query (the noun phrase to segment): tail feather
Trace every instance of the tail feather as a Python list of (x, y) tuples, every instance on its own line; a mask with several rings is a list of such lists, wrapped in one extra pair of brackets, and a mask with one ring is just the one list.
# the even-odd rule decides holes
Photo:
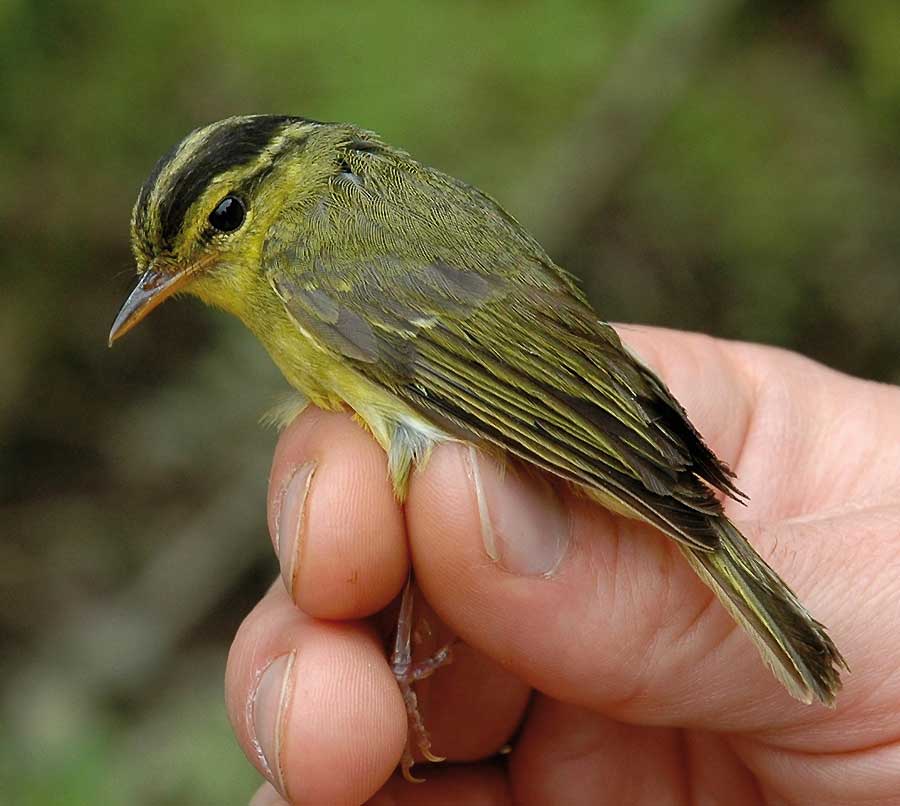
[(816, 700), (831, 707), (841, 686), (839, 669), (849, 670), (846, 663), (821, 624), (810, 615), (790, 589), (754, 550), (733, 524), (722, 516), (714, 522), (721, 537), (720, 547), (712, 551), (703, 551), (681, 544), (681, 549), (696, 572), (714, 592), (739, 625), (743, 627), (753, 640), (766, 663), (780, 681), (796, 699), (808, 704)]

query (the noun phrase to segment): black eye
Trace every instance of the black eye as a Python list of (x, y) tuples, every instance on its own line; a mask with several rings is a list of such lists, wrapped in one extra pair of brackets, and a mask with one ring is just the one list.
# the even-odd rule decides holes
[(235, 196), (227, 196), (221, 200), (210, 214), (208, 220), (214, 228), (222, 232), (232, 232), (236, 230), (243, 224), (246, 212), (243, 202)]

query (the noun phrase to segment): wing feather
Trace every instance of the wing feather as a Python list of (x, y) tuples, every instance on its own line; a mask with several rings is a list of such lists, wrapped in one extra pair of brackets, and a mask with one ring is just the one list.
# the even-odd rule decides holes
[(662, 384), (627, 354), (612, 328), (597, 320), (587, 307), (560, 289), (537, 288), (456, 267), (442, 259), (413, 263), (384, 258), (361, 265), (319, 257), (315, 264), (315, 282), (294, 270), (273, 273), (273, 284), (297, 324), (350, 362), (362, 375), (390, 390), (426, 418), (455, 424), (461, 433), (498, 446), (579, 485), (602, 490), (620, 504), (682, 542), (698, 549), (712, 549), (719, 540), (707, 517), (722, 512), (710, 486), (734, 494), (730, 473), (708, 450)]

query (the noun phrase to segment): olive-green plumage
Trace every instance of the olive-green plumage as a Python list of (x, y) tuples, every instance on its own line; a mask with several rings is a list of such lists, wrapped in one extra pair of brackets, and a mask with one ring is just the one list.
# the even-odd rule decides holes
[(773, 672), (797, 699), (832, 704), (844, 661), (823, 629), (725, 517), (713, 491), (740, 498), (729, 471), (707, 447), (663, 382), (625, 350), (614, 330), (598, 318), (574, 282), (520, 225), (483, 192), (428, 167), (358, 127), (285, 117), (255, 116), (227, 119), (192, 133), (156, 166), (141, 191), (133, 216), (133, 244), (142, 280), (114, 326), (113, 339), (174, 290), (181, 288), (240, 317), (263, 343), (290, 383), (316, 405), (331, 409), (350, 406), (385, 448), (398, 494), (404, 495), (409, 471), (440, 440), (454, 439), (505, 452), (567, 480), (616, 511), (649, 522), (677, 541), (692, 566), (754, 640)]

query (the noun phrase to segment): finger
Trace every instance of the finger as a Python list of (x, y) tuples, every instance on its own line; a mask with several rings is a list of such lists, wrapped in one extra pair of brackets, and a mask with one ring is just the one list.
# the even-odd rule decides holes
[[(415, 689), (421, 715), (430, 737), (433, 752), (453, 762), (482, 760), (497, 754), (509, 741), (521, 724), (531, 696), (531, 687), (487, 656), (458, 641), (452, 648), (452, 662), (416, 685)], [(428, 658), (442, 645), (446, 637), (439, 633), (436, 640), (428, 640), (418, 647), (417, 657)], [(430, 777), (428, 770), (422, 774)]]
[[(489, 657), (456, 639), (456, 634), (447, 628), (421, 596), (415, 596), (413, 611), (413, 663), (419, 664), (435, 657), (439, 651), (450, 647), (450, 662), (416, 683), (414, 688), (419, 711), (431, 743), (431, 752), (452, 762), (463, 762), (481, 760), (496, 755), (520, 726), (531, 696), (531, 688)], [(392, 607), (379, 616), (383, 634), (392, 638), (397, 628), (397, 607)], [(413, 743), (412, 749), (418, 762), (425, 760)]]
[(627, 346), (662, 377), (709, 445), (737, 474), (737, 485), (751, 497), (748, 508), (726, 501), (726, 511), (745, 520), (796, 517), (840, 505), (847, 500), (873, 501), (887, 494), (895, 496), (900, 479), (900, 388), (863, 381), (823, 366), (795, 353), (753, 344), (725, 341), (698, 334), (619, 324), (617, 329)]
[(755, 378), (745, 369), (743, 359), (735, 343), (718, 340), (704, 334), (628, 325), (616, 325), (616, 330), (629, 350), (663, 379), (670, 390), (687, 412), (690, 419), (716, 454), (734, 469), (740, 459), (750, 426), (758, 392)]
[(464, 645), (455, 648), (453, 666), (441, 671), (427, 682), (431, 684), (423, 693), (425, 724), (431, 735), (435, 751), (454, 762), (484, 759), (496, 754), (507, 744), (522, 722), (531, 696), (531, 687), (485, 655)]
[(287, 802), (280, 795), (277, 790), (268, 783), (264, 783), (256, 792), (250, 802), (248, 806), (288, 806)]
[[(810, 803), (834, 806), (844, 806), (848, 804), (893, 804), (897, 802), (898, 785), (896, 729), (892, 728), (891, 739), (870, 741), (867, 735), (858, 735), (856, 748), (848, 751), (822, 754), (811, 753), (801, 745), (789, 750), (763, 742), (748, 741), (738, 737), (733, 742), (733, 746), (759, 781), (764, 791), (777, 792), (783, 803)], [(892, 702), (896, 704), (896, 694)]]
[(446, 806), (450, 804), (464, 804), (468, 806), (510, 806), (512, 802), (503, 763), (487, 762), (480, 764), (430, 767), (425, 771), (426, 779), (420, 784), (406, 782), (401, 776), (394, 776), (381, 791), (368, 802), (367, 806)]
[(229, 714), (235, 733), (247, 757), (288, 801), (299, 804), (357, 804), (371, 796), (393, 773), (405, 743), (407, 726), (405, 709), (380, 641), (369, 626), (357, 622), (339, 623), (315, 620), (294, 608), (281, 586), (276, 584), (242, 624), (230, 652), (226, 677), (226, 693)]
[(300, 609), (315, 617), (340, 619), (365, 617), (385, 607), (397, 595), (407, 576), (408, 560), (403, 518), (388, 477), (385, 454), (368, 433), (346, 413), (328, 413), (310, 407), (282, 435), (275, 453), (269, 488), (269, 529), (278, 555), (285, 586)]
[[(295, 573), (282, 575), (293, 579), (293, 598), (304, 611), (320, 617), (335, 618), (363, 615), (383, 607), (399, 590), (407, 572), (406, 526), (388, 480), (383, 450), (346, 414), (327, 414), (314, 409), (306, 412), (282, 436), (273, 465), (270, 501), (270, 522), (273, 535), (290, 531), (277, 525), (280, 518), (300, 522), (298, 549), (280, 554), (296, 564)], [(480, 759), (497, 751), (518, 726), (531, 689), (484, 656), (459, 645), (451, 666), (416, 686), (421, 708), (436, 752), (453, 760)], [(423, 659), (440, 648), (440, 641), (417, 647), (417, 657)], [(291, 482), (291, 478), (314, 462), (312, 481)], [(393, 610), (386, 621), (384, 635), (389, 638), (397, 624)], [(305, 500), (305, 514), (297, 514), (304, 506), (288, 499), (297, 489)], [(423, 616), (421, 602), (415, 618)]]
[[(465, 640), (537, 688), (561, 700), (581, 704), (622, 719), (645, 723), (688, 725), (714, 730), (749, 730), (806, 720), (808, 724), (830, 718), (827, 709), (797, 710), (761, 662), (753, 646), (692, 572), (672, 542), (644, 524), (614, 517), (588, 501), (553, 490), (544, 480), (509, 470), (503, 475), (491, 461), (454, 445), (438, 448), (427, 469), (414, 478), (407, 510), (408, 526), (419, 583), (430, 603)], [(846, 620), (851, 611), (857, 619), (865, 604), (849, 605), (839, 574), (850, 564), (840, 531), (824, 530), (808, 542), (801, 524), (755, 535), (757, 547), (790, 582), (815, 615), (829, 625), (852, 666), (857, 647)], [(859, 636), (878, 646), (877, 635)], [(889, 548), (882, 547), (888, 565)]]
[(510, 778), (514, 801), (532, 804), (570, 804), (625, 803), (637, 806), (674, 802), (727, 803), (737, 806), (761, 803), (761, 795), (748, 771), (721, 739), (710, 735), (664, 728), (648, 728), (624, 724), (584, 709), (540, 697), (532, 705), (528, 722), (510, 756)]

